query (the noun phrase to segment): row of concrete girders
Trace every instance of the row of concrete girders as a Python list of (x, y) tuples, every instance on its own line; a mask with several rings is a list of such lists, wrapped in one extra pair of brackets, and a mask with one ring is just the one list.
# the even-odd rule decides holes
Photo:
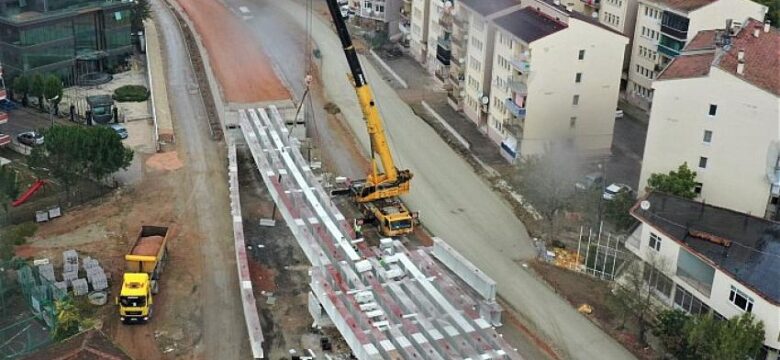
[[(282, 213), (313, 264), (311, 288), (358, 358), (516, 358), (521, 358), (476, 311), (477, 301), (460, 299), (457, 285), (431, 261), (427, 253), (420, 251), (413, 254), (397, 242), (392, 245), (392, 254), (383, 254), (377, 249), (370, 248), (358, 240), (354, 241), (347, 222), (318, 183), (300, 154), (296, 140), (288, 138), (288, 132), (277, 110), (272, 106), (267, 109), (241, 111), (239, 116), (242, 130), (259, 169)], [(413, 259), (428, 264), (428, 274), (415, 265)], [(456, 308), (449, 299), (467, 307)], [(427, 256), (428, 262), (419, 258)], [(388, 273), (399, 274), (393, 278)]]

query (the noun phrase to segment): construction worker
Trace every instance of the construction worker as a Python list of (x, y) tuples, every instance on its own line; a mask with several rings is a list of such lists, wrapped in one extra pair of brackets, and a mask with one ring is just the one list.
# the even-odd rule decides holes
[(355, 234), (357, 238), (362, 238), (362, 223), (363, 223), (362, 219), (358, 220), (359, 219), (355, 219), (354, 222), (354, 228)]

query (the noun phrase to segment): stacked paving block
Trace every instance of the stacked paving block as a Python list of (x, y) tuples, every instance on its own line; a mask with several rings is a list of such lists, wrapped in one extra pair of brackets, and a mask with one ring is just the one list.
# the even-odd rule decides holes
[(38, 271), (42, 279), (46, 279), (50, 282), (55, 282), (55, 276), (53, 264), (49, 263), (45, 264), (43, 264), (38, 266)]
[(63, 252), (63, 271), (67, 273), (68, 272), (78, 272), (79, 264), (79, 260), (77, 252), (74, 250), (68, 250)]
[(86, 295), (89, 291), (89, 287), (86, 279), (80, 278), (72, 281), (71, 283), (73, 290), (73, 292), (75, 296), (79, 296)]

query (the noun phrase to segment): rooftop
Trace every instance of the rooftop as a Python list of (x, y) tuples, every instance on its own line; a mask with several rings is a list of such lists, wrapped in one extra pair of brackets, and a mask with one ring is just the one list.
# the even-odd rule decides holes
[(496, 25), (528, 43), (532, 42), (557, 32), (566, 28), (566, 24), (551, 18), (544, 14), (530, 7), (526, 7), (521, 10), (517, 11), (511, 13), (495, 19), (494, 21)]
[(478, 13), (483, 16), (487, 16), (500, 11), (506, 9), (515, 5), (520, 5), (520, 0), (461, 0), (460, 4), (465, 6), (470, 9)]
[[(671, 64), (659, 75), (658, 80), (680, 79), (707, 76), (711, 67), (716, 67), (723, 71), (730, 73), (758, 87), (776, 95), (780, 96), (780, 30), (770, 27), (769, 32), (764, 32), (762, 23), (754, 19), (749, 19), (745, 24), (735, 35), (730, 38), (730, 44), (723, 46), (716, 44), (716, 41), (725, 31), (706, 31), (698, 33), (688, 46), (684, 49), (682, 54), (673, 60)], [(744, 74), (737, 74), (738, 52), (744, 49)], [(758, 29), (758, 37), (754, 36), (754, 29)], [(710, 50), (703, 55), (702, 50)]]
[(666, 6), (673, 9), (680, 10), (688, 12), (694, 10), (696, 10), (700, 8), (715, 2), (718, 0), (657, 0), (655, 1)]
[(738, 212), (662, 193), (652, 192), (645, 199), (651, 203), (649, 210), (642, 210), (636, 205), (632, 210), (632, 214), (641, 221), (661, 231), (671, 237), (719, 268), (775, 304), (780, 304), (780, 287), (777, 282), (780, 277), (780, 223)]
[(118, 360), (132, 360), (132, 358), (128, 355), (108, 338), (104, 333), (99, 330), (90, 330), (76, 335), (62, 342), (53, 345), (31, 354), (23, 358), (23, 360)]

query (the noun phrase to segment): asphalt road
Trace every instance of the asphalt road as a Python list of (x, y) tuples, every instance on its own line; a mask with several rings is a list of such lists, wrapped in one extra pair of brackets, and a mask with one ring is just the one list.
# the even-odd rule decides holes
[[(543, 333), (566, 356), (573, 359), (628, 359), (633, 357), (628, 351), (582, 316), (518, 264), (534, 256), (534, 250), (525, 227), (514, 215), (510, 208), (472, 169), (465, 161), (452, 151), (428, 125), (414, 114), (409, 107), (382, 78), (369, 62), (361, 59), (385, 119), (390, 144), (400, 167), (409, 168), (415, 173), (411, 194), (404, 199), (412, 209), (420, 211), (425, 225), (435, 234), (444, 239), (497, 281), (499, 294), (529, 322)], [(315, 17), (313, 21), (312, 35), (322, 53), (321, 73), (327, 97), (338, 105), (367, 152), (368, 139), (353, 89), (346, 76), (348, 69), (337, 37), (324, 22)], [(272, 7), (265, 6), (265, 11), (282, 11), (304, 27), (306, 11), (302, 6), (292, 1), (274, 1)], [(239, 1), (233, 0), (230, 5), (238, 5)]]
[(185, 198), (183, 211), (193, 215), (203, 242), (199, 245), (202, 253), (191, 255), (202, 257), (196, 261), (202, 262), (202, 277), (197, 284), (201, 297), (192, 300), (194, 306), (200, 307), (202, 326), (202, 338), (196, 346), (196, 354), (202, 353), (195, 358), (216, 359), (237, 359), (251, 356), (241, 305), (233, 245), (226, 172), (227, 166), (225, 145), (211, 140), (204, 107), (198, 94), (190, 92), (196, 82), (184, 41), (174, 17), (161, 0), (156, 0), (152, 2), (153, 15), (161, 34), (169, 98), (177, 138), (179, 155), (185, 162), (188, 175), (181, 185)]

